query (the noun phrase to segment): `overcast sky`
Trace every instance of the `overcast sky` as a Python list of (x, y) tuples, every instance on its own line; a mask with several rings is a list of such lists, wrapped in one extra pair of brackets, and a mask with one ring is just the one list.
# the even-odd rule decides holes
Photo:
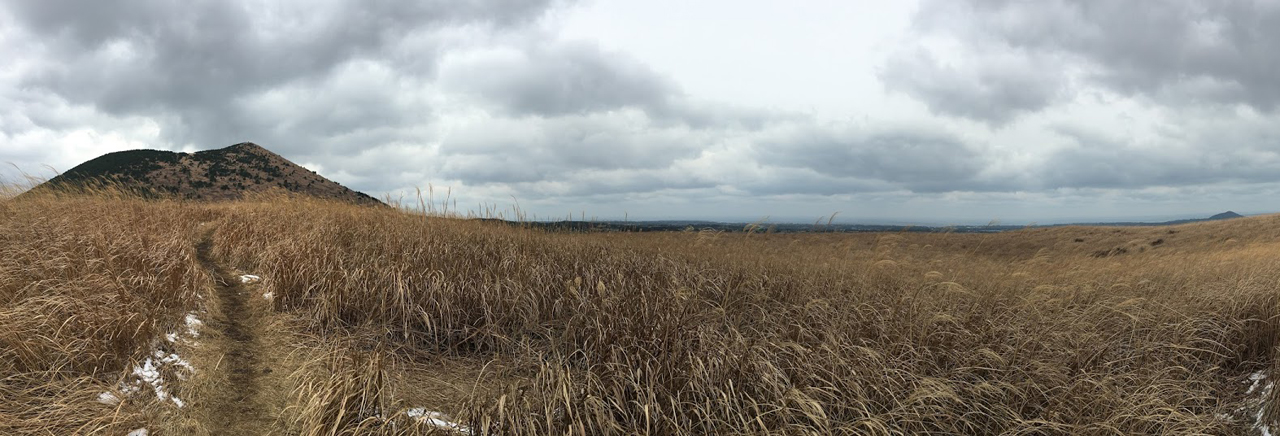
[(0, 160), (45, 177), (107, 152), (140, 148), (197, 151), (251, 140), (339, 182), (373, 195), (412, 193), (415, 186), (449, 187), (463, 209), (514, 204), (542, 219), (584, 213), (589, 217), (809, 220), (838, 211), (844, 222), (1009, 223), (1202, 216), (1230, 209), (1247, 214), (1280, 211), (1280, 1), (882, 1), (448, 1), (2, 0), (0, 12)]

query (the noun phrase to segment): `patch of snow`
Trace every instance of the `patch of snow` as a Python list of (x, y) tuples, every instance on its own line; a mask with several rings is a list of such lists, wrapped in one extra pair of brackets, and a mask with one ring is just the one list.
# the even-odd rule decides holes
[[(142, 384), (150, 386), (160, 401), (170, 401), (180, 408), (185, 406), (185, 402), (168, 392), (161, 374), (161, 369), (166, 366), (182, 368), (189, 372), (193, 370), (192, 366), (178, 355), (173, 353), (166, 353), (160, 350), (156, 350), (151, 357), (146, 358), (141, 364), (133, 368), (132, 375), (138, 379), (133, 386), (126, 384), (122, 384), (121, 391), (127, 394), (132, 394), (138, 391)], [(185, 374), (177, 372), (181, 378)], [(104, 397), (100, 395), (99, 400)]]
[(1268, 408), (1268, 401), (1276, 383), (1268, 381), (1264, 371), (1257, 371), (1249, 376), (1249, 380), (1253, 382), (1246, 392), (1246, 394), (1257, 394), (1256, 405), (1256, 412), (1253, 413), (1254, 419), (1253, 429), (1258, 431), (1261, 436), (1272, 436), (1270, 425), (1265, 416), (1265, 412)]
[(1254, 428), (1259, 431), (1262, 436), (1272, 436), (1268, 422), (1265, 418), (1264, 413), (1267, 408), (1266, 400), (1274, 386), (1274, 383), (1268, 383), (1264, 388), (1262, 392), (1262, 398), (1255, 416)]
[(140, 379), (144, 383), (153, 387), (156, 395), (160, 400), (167, 400), (169, 394), (163, 388), (162, 380), (159, 369), (151, 358), (146, 358), (141, 366), (135, 366), (132, 372), (132, 374)]
[(274, 292), (267, 292), (262, 295), (264, 299), (270, 301), (274, 299)]
[[(199, 337), (198, 328), (204, 324), (193, 311), (184, 317), (186, 329), (185, 334), (179, 332), (167, 333), (164, 337), (166, 342), (157, 341), (151, 355), (135, 365), (118, 387), (121, 397), (111, 392), (104, 392), (98, 395), (98, 402), (111, 405), (118, 404), (126, 398), (134, 395), (147, 388), (151, 389), (159, 401), (170, 401), (179, 408), (185, 407), (185, 402), (171, 393), (167, 388), (164, 373), (185, 381), (194, 371), (193, 365), (172, 351), (172, 347), (166, 344), (175, 344), (187, 338)], [(145, 434), (146, 430), (140, 429)]]
[(251, 275), (245, 274), (247, 275), (241, 275), (240, 278), (241, 283), (254, 283), (259, 281), (262, 279), (256, 275)]
[(141, 428), (130, 431), (126, 436), (148, 436), (149, 432), (146, 428)]
[(129, 384), (122, 382), (119, 388), (121, 392), (128, 396), (130, 396), (138, 392), (140, 388), (134, 384)]
[(101, 392), (97, 398), (97, 402), (106, 405), (110, 405), (114, 406), (120, 403), (120, 398), (113, 393), (109, 392)]
[(187, 329), (187, 334), (192, 337), (199, 337), (198, 328), (203, 325), (203, 322), (198, 318), (194, 312), (187, 314), (185, 318), (185, 322)]
[(158, 350), (155, 354), (161, 361), (163, 363), (180, 367), (190, 371), (194, 370), (190, 364), (175, 353), (171, 353), (166, 355)]
[(411, 408), (406, 411), (406, 415), (419, 421), (437, 428), (452, 430), (465, 434), (471, 434), (470, 429), (462, 425), (448, 421), (447, 416), (440, 412), (432, 411), (428, 411), (424, 408)]
[(1249, 380), (1252, 381), (1252, 385), (1248, 389), (1245, 394), (1250, 394), (1254, 392), (1260, 384), (1260, 383), (1266, 379), (1266, 377), (1263, 371), (1259, 370), (1249, 376)]

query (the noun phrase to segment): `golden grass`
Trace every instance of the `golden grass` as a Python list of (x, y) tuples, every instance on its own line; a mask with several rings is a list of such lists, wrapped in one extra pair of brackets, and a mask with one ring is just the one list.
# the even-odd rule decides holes
[[(1280, 324), (1280, 217), (1273, 216), (1166, 228), (1053, 228), (994, 234), (769, 234), (759, 233), (559, 234), (486, 223), (284, 197), (205, 205), (113, 199), (83, 200), (67, 198), (0, 203), (0, 239), (24, 244), (0, 261), (21, 276), (4, 275), (0, 303), (4, 314), (85, 313), (91, 327), (64, 330), (0, 314), (0, 337), (0, 354), (56, 356), (2, 369), (8, 374), (64, 372), (106, 387), (143, 342), (192, 303), (183, 289), (194, 289), (193, 226), (202, 219), (215, 221), (214, 253), (229, 264), (262, 276), (277, 310), (294, 315), (325, 352), (297, 371), (286, 434), (401, 434), (433, 431), (403, 415), (410, 397), (396, 392), (399, 368), (440, 359), (498, 362), (447, 412), (481, 434), (1245, 434), (1255, 424), (1243, 381), (1256, 370), (1272, 371)], [(43, 302), (51, 288), (92, 305)], [(51, 341), (32, 340), (30, 331), (67, 332)], [(27, 404), (47, 404), (53, 397), (21, 394)], [(100, 337), (116, 341), (103, 350), (88, 346)], [(134, 285), (111, 287), (107, 275)], [(43, 345), (53, 353), (21, 351)]]
[(200, 210), (175, 204), (86, 198), (70, 200), (24, 198), (20, 200), (0, 200), (0, 434), (61, 434), (111, 432), (123, 434), (143, 422), (147, 411), (160, 411), (160, 406), (132, 403), (115, 406), (96, 401), (101, 392), (113, 392), (131, 365), (151, 352), (151, 342), (171, 328), (194, 303), (192, 291), (205, 277), (192, 263), (193, 249), (189, 235), (197, 224)]
[[(509, 362), (499, 379), (517, 380), (498, 393), (475, 396), (459, 414), (474, 428), (501, 434), (628, 434), (855, 433), (861, 434), (1232, 433), (1245, 429), (1240, 382), (1247, 373), (1270, 366), (1277, 335), (1276, 217), (1162, 229), (1046, 229), (990, 235), (551, 234), (496, 225), (298, 201), (241, 204), (229, 209), (216, 244), (225, 257), (263, 274), (282, 309), (303, 312), (318, 331), (374, 331), (405, 355), (488, 356)], [(1125, 254), (1096, 258), (1093, 253), (1120, 245), (1132, 248)]]

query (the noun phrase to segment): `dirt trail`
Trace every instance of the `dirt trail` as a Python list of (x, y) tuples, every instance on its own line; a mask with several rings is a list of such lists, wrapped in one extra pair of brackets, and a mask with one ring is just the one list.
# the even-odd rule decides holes
[(208, 375), (212, 383), (195, 405), (203, 409), (199, 414), (204, 422), (199, 427), (213, 435), (255, 435), (272, 433), (285, 400), (281, 384), (284, 373), (278, 366), (284, 359), (280, 346), (281, 338), (273, 337), (271, 323), (263, 313), (268, 311), (263, 298), (257, 298), (256, 286), (243, 284), (239, 275), (212, 258), (212, 230), (197, 245), (198, 259), (214, 278), (211, 317), (205, 324), (215, 333), (204, 340), (209, 349), (204, 366), (214, 371)]

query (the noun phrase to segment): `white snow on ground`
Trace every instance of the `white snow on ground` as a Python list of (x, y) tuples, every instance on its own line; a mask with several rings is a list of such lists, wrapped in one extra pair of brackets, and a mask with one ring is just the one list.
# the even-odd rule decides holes
[(1252, 394), (1266, 378), (1265, 373), (1261, 370), (1254, 373), (1249, 376), (1249, 380), (1253, 382), (1246, 392), (1246, 394)]
[(465, 434), (471, 434), (471, 431), (466, 426), (448, 421), (447, 416), (442, 413), (434, 411), (428, 411), (424, 408), (411, 408), (406, 411), (406, 415), (426, 424), (439, 428), (453, 430)]
[[(159, 350), (157, 350), (152, 354), (163, 363), (179, 367), (189, 371), (187, 372), (193, 371), (193, 367), (190, 364), (175, 353), (166, 354)], [(180, 373), (178, 374), (182, 375), (184, 374)]]
[(109, 392), (103, 392), (98, 395), (97, 400), (100, 403), (106, 405), (111, 405), (113, 406), (119, 404), (120, 398), (113, 393)]
[[(135, 384), (145, 384), (151, 387), (158, 399), (162, 401), (172, 401), (179, 409), (186, 404), (177, 397), (170, 394), (167, 389), (160, 371), (166, 364), (185, 368), (189, 371), (191, 366), (175, 354), (166, 354), (158, 349), (154, 354), (155, 358), (149, 357), (144, 360), (141, 365), (134, 367), (132, 373), (138, 380)], [(137, 388), (130, 389), (126, 386), (121, 389), (129, 393), (137, 390)]]
[(198, 318), (194, 312), (187, 314), (185, 318), (185, 322), (187, 329), (187, 335), (188, 335), (194, 338), (199, 336), (198, 328), (203, 325), (203, 322)]
[(126, 436), (148, 436), (149, 432), (146, 428), (141, 428), (130, 431)]
[[(241, 283), (256, 283), (261, 281), (261, 277), (256, 275), (245, 274), (239, 276)], [(261, 295), (265, 300), (272, 301), (274, 298), (274, 292), (266, 292)]]
[[(126, 396), (134, 395), (146, 387), (150, 387), (160, 401), (170, 401), (180, 408), (185, 406), (185, 402), (168, 391), (161, 370), (169, 369), (171, 374), (176, 374), (179, 379), (186, 380), (194, 370), (190, 363), (177, 354), (159, 349), (164, 344), (159, 342), (152, 354), (133, 368), (126, 380), (121, 382), (118, 390)], [(186, 330), (185, 334), (169, 333), (165, 335), (165, 340), (169, 343), (175, 344), (188, 337), (195, 338), (199, 336), (198, 328), (204, 324), (193, 311), (187, 314), (184, 319)], [(122, 399), (113, 392), (103, 392), (98, 395), (98, 402), (109, 405), (119, 404)], [(143, 435), (147, 434), (145, 429), (139, 429)]]
[(1268, 409), (1267, 401), (1270, 397), (1271, 393), (1275, 387), (1275, 383), (1267, 380), (1266, 372), (1260, 370), (1250, 375), (1249, 379), (1252, 383), (1246, 392), (1247, 395), (1257, 394), (1256, 400), (1247, 400), (1250, 405), (1256, 404), (1256, 410), (1253, 414), (1254, 420), (1253, 428), (1258, 431), (1261, 436), (1272, 436), (1270, 425), (1265, 418), (1264, 412)]

